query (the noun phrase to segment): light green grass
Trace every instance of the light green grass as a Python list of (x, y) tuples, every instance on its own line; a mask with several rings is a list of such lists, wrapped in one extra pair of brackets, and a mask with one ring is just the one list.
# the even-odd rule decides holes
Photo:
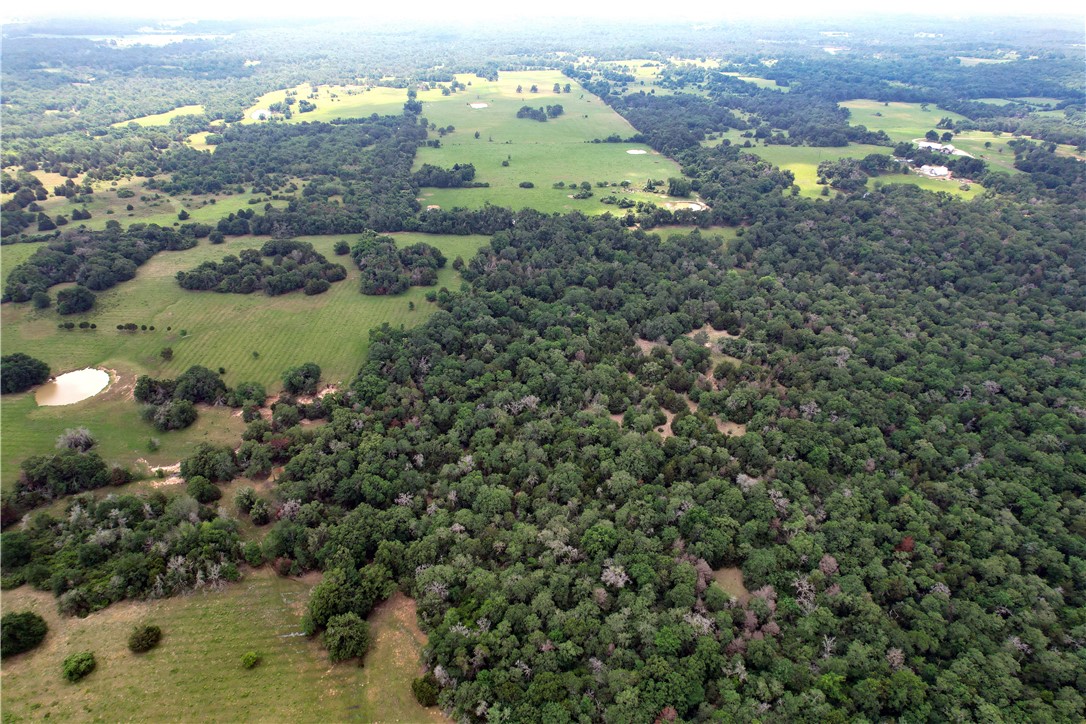
[[(594, 197), (583, 201), (567, 198), (573, 191), (550, 188), (559, 180), (567, 183), (632, 181), (629, 198), (661, 204), (678, 200), (640, 190), (649, 178), (662, 180), (682, 174), (677, 163), (642, 144), (591, 144), (591, 140), (617, 134), (625, 139), (637, 131), (598, 98), (558, 71), (503, 72), (495, 83), (467, 73), (456, 76), (468, 88), (445, 97), (437, 87), (417, 92), (423, 107), (422, 116), (438, 128), (455, 127), (455, 131), (443, 137), (432, 131), (431, 136), (441, 141), (441, 148), (419, 148), (414, 167), (427, 163), (449, 168), (456, 163), (473, 163), (477, 170), (476, 182), (490, 182), (490, 188), (462, 189), (422, 189), (421, 200), (427, 206), (480, 208), (487, 203), (519, 209), (527, 207), (549, 212), (619, 213), (616, 207), (600, 203), (599, 199), (619, 189), (593, 189)], [(381, 87), (366, 90), (359, 86), (325, 86), (318, 88), (317, 111), (292, 116), (291, 123), (400, 113), (407, 98), (407, 90)], [(543, 123), (515, 117), (524, 104), (536, 107), (561, 103), (566, 114)], [(286, 97), (282, 89), (261, 97), (246, 113), (247, 122), (254, 111)], [(571, 85), (571, 93), (553, 94), (553, 84)], [(300, 99), (308, 96), (312, 88), (307, 84), (298, 87)], [(520, 189), (521, 181), (531, 181), (536, 188)], [(485, 109), (471, 109), (470, 103), (488, 103)], [(648, 152), (643, 155), (626, 154), (631, 148)], [(532, 85), (538, 86), (539, 93), (529, 93)]]
[[(50, 630), (43, 644), (33, 651), (4, 660), (3, 701), (4, 721), (51, 719), (89, 721), (264, 721), (268, 722), (387, 721), (442, 721), (438, 711), (422, 709), (413, 699), (409, 683), (417, 673), (424, 638), (414, 622), (414, 603), (399, 594), (374, 612), (370, 620), (374, 643), (361, 668), (355, 660), (332, 665), (318, 641), (297, 635), (316, 575), (301, 580), (281, 578), (262, 568), (222, 591), (149, 602), (122, 602), (83, 619), (60, 618), (52, 595), (24, 587), (4, 594), (4, 611), (33, 610), (47, 620)], [(80, 683), (70, 684), (61, 677), (61, 662), (67, 654), (87, 650), (94, 651), (98, 668)], [(146, 654), (134, 655), (126, 647), (127, 636), (135, 625), (148, 623), (162, 627), (161, 645)], [(249, 650), (259, 652), (262, 663), (250, 670), (241, 669), (240, 657)]]
[(3, 245), (0, 255), (0, 288), (4, 285), (12, 269), (26, 260), (42, 245), (38, 243), (20, 243), (16, 244)]
[(921, 109), (922, 104), (893, 102), (887, 103), (871, 100), (860, 99), (842, 102), (838, 104), (850, 110), (850, 124), (866, 126), (870, 130), (884, 130), (894, 142), (909, 141), (922, 136), (928, 131), (934, 129), (943, 117), (949, 117), (956, 122), (967, 119), (963, 116), (929, 104), (927, 112)]
[[(571, 191), (551, 189), (553, 183), (610, 182), (632, 181), (632, 199), (662, 203), (675, 200), (655, 195), (638, 195), (641, 187), (650, 178), (663, 180), (682, 174), (679, 165), (642, 144), (593, 144), (588, 141), (616, 134), (623, 138), (636, 134), (632, 126), (595, 96), (556, 71), (502, 73), (496, 83), (472, 77), (473, 86), (447, 98), (434, 91), (420, 93), (424, 116), (438, 127), (455, 126), (455, 132), (444, 137), (440, 148), (421, 148), (416, 158), (416, 168), (425, 163), (448, 167), (456, 163), (473, 163), (477, 170), (476, 181), (490, 183), (490, 189), (423, 189), (423, 199), (428, 205), (482, 207), (487, 201), (512, 208), (532, 207), (547, 212), (561, 212), (575, 209), (590, 213), (618, 212), (615, 208), (598, 202), (612, 190), (593, 188), (595, 196), (581, 201), (567, 198)], [(535, 107), (561, 103), (565, 110), (565, 115), (543, 123), (515, 117), (523, 105)], [(555, 94), (551, 91), (555, 83), (571, 83), (572, 93)], [(523, 181), (531, 181), (536, 188), (523, 189), (518, 186)], [(488, 108), (472, 109), (470, 103), (488, 103)], [(627, 150), (644, 150), (644, 155), (628, 155)], [(539, 88), (539, 93), (529, 93), (532, 84)], [(469, 76), (459, 76), (466, 83)]]
[[(264, 196), (255, 195), (251, 192), (193, 196), (184, 195), (173, 197), (144, 188), (142, 178), (117, 181), (116, 185), (102, 183), (96, 184), (95, 191), (88, 203), (73, 204), (67, 197), (52, 197), (38, 203), (51, 218), (61, 214), (70, 219), (72, 211), (84, 207), (93, 217), (88, 220), (73, 222), (65, 229), (83, 226), (91, 230), (103, 230), (109, 220), (115, 220), (125, 227), (132, 223), (153, 223), (163, 226), (175, 226), (183, 223), (203, 222), (213, 225), (230, 213), (253, 207), (262, 213), (265, 202), (277, 207), (284, 207), (287, 201), (274, 201)], [(129, 198), (119, 198), (116, 191), (129, 188), (135, 195)], [(190, 218), (185, 222), (179, 220), (178, 215), (182, 208), (189, 210)], [(256, 198), (259, 203), (255, 205), (248, 202)], [(128, 204), (134, 206), (130, 212), (127, 208)]]
[(774, 80), (767, 79), (758, 77), (741, 75), (737, 72), (724, 72), (723, 74), (735, 77), (739, 80), (752, 84), (761, 89), (768, 89), (783, 92), (787, 92), (791, 89), (786, 86), (778, 86)]
[(206, 142), (207, 138), (211, 133), (210, 131), (206, 131), (193, 134), (187, 137), (186, 141), (194, 150), (201, 151), (208, 151), (213, 153), (217, 147), (216, 145), (210, 145)]
[(250, 107), (246, 109), (242, 123), (249, 124), (262, 122), (252, 117), (257, 111), (266, 110), (272, 103), (285, 101), (287, 90), (297, 91), (297, 98), (309, 100), (318, 107), (309, 113), (298, 113), (296, 104), (290, 123), (329, 121), (339, 118), (350, 118), (365, 117), (376, 113), (380, 115), (400, 115), (407, 98), (407, 90), (402, 88), (372, 87), (357, 85), (342, 85), (318, 86), (317, 98), (311, 98), (312, 86), (307, 83), (289, 89), (272, 91), (262, 96)]
[(661, 227), (649, 230), (648, 233), (657, 234), (664, 240), (669, 240), (673, 237), (681, 235), (686, 235), (696, 230), (698, 230), (703, 237), (719, 239), (722, 245), (736, 238), (736, 227), (715, 226), (703, 229), (695, 226), (683, 225), (674, 225), (676, 226)]
[[(204, 240), (196, 248), (180, 252), (161, 252), (139, 269), (136, 278), (99, 294), (94, 312), (69, 318), (77, 323), (84, 319), (98, 324), (97, 331), (59, 331), (56, 309), (36, 310), (28, 303), (0, 306), (4, 353), (22, 352), (47, 362), (55, 374), (94, 365), (118, 371), (121, 385), (130, 388), (139, 374), (173, 378), (192, 365), (227, 369), (223, 379), (231, 386), (250, 380), (264, 383), (272, 393), (281, 388), (281, 373), (288, 367), (312, 360), (321, 366), (324, 382), (349, 382), (365, 359), (369, 330), (383, 323), (410, 326), (423, 322), (436, 307), (424, 299), (427, 292), (445, 286), (456, 290), (461, 281), (450, 265), (440, 272), (438, 287), (417, 287), (397, 296), (365, 296), (359, 292), (359, 274), (349, 257), (335, 257), (331, 249), (336, 240), (353, 236), (303, 237), (329, 258), (344, 264), (349, 276), (323, 294), (307, 298), (300, 291), (277, 297), (185, 291), (175, 281), (176, 272), (263, 244), (265, 238), (243, 237), (216, 246)], [(69, 406), (39, 409), (28, 395), (4, 396), (1, 433), (3, 482), (9, 486), (20, 462), (25, 456), (50, 452), (57, 436), (67, 427), (85, 425), (100, 436), (103, 456), (131, 466), (140, 455), (159, 465), (177, 461), (193, 443), (206, 439), (235, 439), (242, 429), (237, 417), (220, 420), (201, 411), (201, 419), (187, 432), (160, 434), (139, 420), (138, 403), (106, 394)], [(440, 248), (451, 261), (460, 255), (467, 261), (488, 238), (484, 237), (397, 234), (397, 242), (404, 245), (423, 240)], [(124, 333), (116, 331), (117, 323), (154, 324), (155, 331)], [(146, 455), (146, 441), (152, 434), (161, 439), (163, 447), (155, 457)], [(168, 345), (174, 350), (173, 361), (163, 363), (158, 352)], [(10, 250), (22, 254), (20, 246), (0, 246), (0, 260), (6, 260)]]
[[(109, 463), (116, 463), (146, 473), (148, 467), (169, 466), (190, 455), (200, 442), (228, 442), (238, 444), (245, 424), (228, 408), (200, 407), (198, 421), (188, 429), (163, 433), (141, 419), (140, 406), (131, 396), (136, 374), (119, 366), (114, 368), (116, 381), (104, 392), (90, 399), (70, 405), (41, 407), (36, 404), (33, 391), (14, 395), (5, 395), (0, 403), (0, 481), (4, 490), (10, 490), (16, 482), (21, 463), (29, 456), (53, 453), (57, 437), (67, 429), (83, 426), (88, 428), (99, 441), (96, 451)], [(152, 436), (161, 442), (158, 450), (152, 453), (147, 443)]]
[[(823, 187), (817, 184), (817, 166), (824, 161), (845, 158), (862, 158), (870, 153), (891, 154), (891, 149), (880, 146), (854, 144), (847, 147), (798, 147), (774, 145), (753, 147), (744, 151), (755, 154), (783, 169), (791, 171), (795, 177), (794, 183), (800, 187), (800, 195), (811, 198), (819, 197)], [(977, 184), (973, 184), (970, 191), (962, 191), (960, 182), (928, 178), (910, 173), (906, 174), (886, 174), (867, 181), (868, 187), (891, 183), (908, 183), (933, 191), (942, 191), (969, 199), (982, 192), (984, 188)]]
[(133, 119), (112, 124), (114, 127), (124, 126), (131, 122), (141, 126), (165, 126), (174, 118), (185, 115), (203, 115), (205, 111), (204, 105), (187, 105), (162, 113), (149, 115)]

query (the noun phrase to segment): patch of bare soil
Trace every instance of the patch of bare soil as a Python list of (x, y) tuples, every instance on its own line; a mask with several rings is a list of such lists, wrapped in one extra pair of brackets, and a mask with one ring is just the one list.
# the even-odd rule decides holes
[(747, 603), (750, 598), (750, 594), (744, 584), (741, 568), (733, 567), (717, 569), (713, 574), (713, 579), (723, 590), (742, 605)]
[(667, 347), (664, 344), (641, 338), (639, 338), (634, 341), (643, 355), (648, 356), (655, 347)]

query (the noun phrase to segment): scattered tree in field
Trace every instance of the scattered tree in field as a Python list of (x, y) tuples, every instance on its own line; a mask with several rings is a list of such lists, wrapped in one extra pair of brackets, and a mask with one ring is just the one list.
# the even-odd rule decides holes
[(22, 392), (47, 381), (50, 375), (50, 367), (45, 363), (22, 353), (15, 353), (0, 358), (0, 386), (3, 394)]
[(364, 656), (370, 646), (370, 632), (368, 623), (353, 612), (348, 612), (343, 614), (335, 615), (328, 619), (325, 630), (322, 635), (322, 642), (328, 651), (332, 662), (337, 662), (353, 658), (360, 658)]
[(188, 479), (186, 486), (186, 492), (198, 502), (202, 504), (208, 504), (220, 499), (223, 494), (220, 489), (206, 478), (200, 475), (196, 475)]
[(128, 639), (128, 648), (134, 653), (143, 653), (149, 651), (157, 646), (161, 640), (162, 634), (161, 628), (155, 625), (143, 625), (135, 628), (130, 635)]
[(57, 312), (63, 315), (79, 313), (89, 311), (94, 305), (96, 300), (95, 296), (90, 290), (85, 287), (77, 285), (77, 286), (61, 290), (57, 295)]
[(261, 657), (256, 651), (248, 651), (241, 656), (241, 664), (244, 669), (251, 669), (257, 666), (261, 662)]
[(285, 392), (294, 395), (312, 395), (317, 393), (321, 375), (321, 367), (311, 361), (302, 365), (290, 368), (283, 373), (282, 378)]
[[(5, 614), (0, 620), (0, 657), (6, 657), (21, 653), (37, 647), (43, 640), (48, 630), (48, 626), (42, 617), (35, 613), (29, 612), (13, 612)], [(5, 550), (5, 556), (9, 554)]]
[(174, 354), (172, 347), (165, 347), (160, 350), (160, 358), (164, 361), (172, 361)]
[(82, 652), (69, 655), (63, 660), (62, 671), (65, 679), (72, 683), (77, 682), (89, 675), (96, 667), (95, 655), (91, 652)]
[(412, 691), (418, 703), (424, 707), (431, 707), (437, 705), (439, 691), (438, 682), (432, 673), (429, 672), (422, 677), (417, 678), (412, 681)]

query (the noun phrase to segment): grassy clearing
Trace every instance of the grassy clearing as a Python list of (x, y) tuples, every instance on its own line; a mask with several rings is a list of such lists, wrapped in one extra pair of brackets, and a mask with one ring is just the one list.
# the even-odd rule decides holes
[(736, 233), (736, 227), (715, 226), (707, 228), (700, 228), (695, 226), (683, 225), (674, 225), (676, 226), (661, 227), (650, 230), (648, 233), (658, 234), (663, 240), (669, 240), (673, 237), (680, 235), (686, 235), (696, 230), (700, 232), (703, 237), (716, 238), (720, 240), (722, 244), (737, 238)]
[(936, 124), (944, 117), (948, 117), (956, 122), (967, 119), (963, 116), (930, 104), (927, 111), (921, 109), (922, 104), (894, 102), (887, 103), (864, 99), (843, 101), (840, 105), (850, 111), (852, 125), (862, 125), (872, 130), (880, 129), (885, 131), (894, 142), (909, 141), (922, 136), (928, 131), (935, 129)]
[(964, 56), (958, 56), (959, 61), (963, 67), (973, 67), (985, 64), (991, 64), (1006, 63), (1011, 61), (1011, 58), (987, 58)]
[[(416, 158), (416, 169), (425, 163), (448, 167), (456, 163), (474, 163), (478, 181), (491, 183), (489, 188), (467, 189), (424, 189), (421, 198), (427, 206), (480, 208), (488, 202), (517, 209), (528, 207), (547, 212), (581, 211), (585, 213), (617, 212), (616, 207), (600, 203), (599, 199), (611, 193), (634, 200), (661, 204), (677, 200), (641, 190), (648, 178), (664, 180), (682, 174), (679, 165), (642, 144), (593, 144), (589, 141), (615, 134), (625, 138), (637, 133), (629, 123), (581, 86), (557, 71), (503, 72), (495, 83), (466, 73), (457, 77), (468, 89), (444, 97), (437, 88), (418, 92), (418, 100), (423, 102), (423, 116), (438, 128), (454, 127), (456, 131), (441, 138), (441, 148), (420, 148)], [(289, 122), (317, 121), (400, 113), (407, 98), (407, 90), (379, 87), (368, 90), (360, 86), (326, 86), (318, 88), (317, 111), (294, 115)], [(617, 184), (625, 179), (631, 181), (631, 190), (594, 188), (594, 197), (580, 201), (569, 198), (573, 190), (551, 188), (556, 182), (575, 183), (604, 181)], [(538, 106), (562, 104), (566, 115), (543, 123), (515, 117), (522, 105)], [(247, 124), (258, 110), (286, 97), (282, 89), (262, 97), (246, 114)], [(553, 84), (571, 84), (571, 93), (554, 94)], [(307, 84), (298, 87), (299, 98), (308, 97), (312, 88)], [(535, 188), (519, 188), (523, 181), (533, 182)], [(487, 108), (471, 108), (471, 103), (487, 103)], [(626, 150), (643, 150), (645, 154), (631, 155)], [(539, 93), (529, 93), (531, 86), (538, 86)]]
[[(675, 199), (642, 192), (641, 187), (649, 178), (664, 179), (682, 174), (677, 163), (641, 144), (593, 144), (587, 142), (614, 134), (627, 138), (637, 131), (598, 98), (556, 71), (502, 73), (497, 83), (460, 75), (461, 82), (472, 81), (473, 85), (457, 94), (443, 98), (438, 90), (418, 94), (424, 105), (423, 115), (439, 127), (455, 126), (455, 132), (443, 138), (441, 148), (420, 148), (415, 165), (427, 163), (448, 167), (456, 163), (474, 163), (478, 181), (491, 183), (487, 189), (424, 189), (423, 198), (428, 205), (481, 207), (486, 201), (515, 208), (531, 207), (547, 212), (578, 210), (588, 213), (602, 213), (616, 208), (600, 203), (598, 199), (621, 189), (594, 189), (595, 196), (585, 200), (570, 199), (571, 190), (551, 188), (556, 182), (581, 183), (632, 181), (631, 190), (625, 194), (635, 201), (667, 202)], [(564, 107), (565, 115), (544, 123), (515, 117), (521, 105), (541, 106), (558, 103)], [(553, 84), (571, 84), (571, 93), (554, 94)], [(530, 181), (536, 188), (526, 189), (518, 187), (521, 182)], [(487, 108), (473, 109), (470, 103), (487, 103)], [(645, 154), (631, 155), (627, 150), (642, 150)], [(538, 86), (539, 93), (528, 92), (532, 85)]]
[(133, 119), (112, 124), (115, 127), (125, 126), (130, 123), (135, 123), (141, 126), (165, 126), (174, 118), (185, 115), (203, 115), (205, 111), (204, 105), (187, 105), (162, 113), (149, 115)]
[(3, 245), (0, 255), (0, 288), (5, 284), (8, 276), (13, 269), (32, 255), (41, 245), (37, 243), (22, 243), (18, 244)]
[(363, 701), (359, 715), (360, 720), (375, 722), (449, 722), (438, 709), (420, 707), (410, 688), (410, 681), (423, 673), (420, 661), (426, 642), (425, 634), (418, 628), (415, 601), (398, 592), (376, 608), (369, 618), (372, 636), (372, 646), (365, 658), (361, 678)]
[[(161, 252), (140, 268), (135, 279), (99, 294), (95, 311), (70, 318), (77, 323), (85, 319), (98, 325), (97, 331), (57, 330), (59, 316), (54, 309), (35, 310), (30, 303), (1, 305), (4, 353), (23, 352), (47, 362), (55, 373), (92, 366), (118, 370), (122, 384), (131, 385), (139, 374), (173, 378), (193, 364), (226, 369), (224, 378), (230, 386), (249, 379), (265, 384), (271, 393), (281, 388), (280, 375), (285, 368), (311, 360), (320, 365), (326, 382), (345, 382), (352, 378), (366, 355), (369, 329), (384, 323), (412, 326), (424, 321), (436, 306), (425, 301), (427, 291), (444, 286), (457, 289), (460, 277), (450, 266), (440, 272), (438, 287), (413, 289), (401, 295), (374, 297), (359, 293), (359, 273), (347, 257), (335, 257), (331, 247), (337, 239), (354, 239), (349, 235), (330, 237), (303, 237), (329, 258), (344, 262), (349, 276), (322, 295), (308, 297), (299, 292), (277, 297), (184, 291), (175, 283), (175, 272), (261, 245), (267, 238), (239, 237), (221, 245), (202, 244), (184, 252)], [(38, 408), (30, 396), (5, 396), (2, 415), (3, 479), (7, 484), (25, 456), (48, 452), (63, 429), (85, 424), (101, 438), (103, 456), (129, 465), (142, 455), (158, 465), (176, 462), (192, 444), (204, 439), (236, 438), (242, 428), (235, 417), (216, 423), (214, 415), (207, 412), (190, 431), (158, 434), (138, 419), (138, 406), (130, 400), (116, 399), (107, 393), (68, 407)], [(398, 233), (397, 242), (404, 245), (423, 240), (436, 246), (451, 260), (459, 256), (469, 259), (488, 238), (480, 236), (441, 236)], [(155, 331), (124, 333), (116, 331), (117, 323), (154, 324)], [(0, 246), (0, 262), (6, 267), (10, 252), (25, 258), (26, 245)], [(153, 433), (163, 441), (158, 456), (147, 456), (146, 441)], [(167, 345), (174, 350), (173, 361), (163, 362), (158, 353)]]
[[(795, 177), (795, 184), (800, 187), (800, 195), (811, 198), (819, 197), (823, 187), (817, 184), (817, 166), (824, 161), (845, 158), (862, 158), (870, 153), (889, 154), (891, 149), (880, 146), (854, 144), (847, 147), (769, 146), (757, 146), (745, 150), (761, 157), (783, 169), (791, 171)], [(889, 174), (868, 180), (868, 188), (878, 185), (896, 183), (908, 183), (933, 191), (942, 191), (966, 198), (970, 198), (982, 192), (984, 188), (978, 184), (973, 184), (970, 191), (962, 191), (959, 181), (927, 178), (910, 173), (906, 174)]]
[[(263, 196), (254, 195), (251, 191), (210, 195), (172, 197), (143, 188), (143, 179), (133, 178), (116, 182), (95, 184), (95, 191), (89, 203), (74, 204), (66, 197), (52, 197), (38, 203), (46, 213), (55, 218), (58, 214), (69, 217), (75, 208), (84, 208), (92, 214), (92, 219), (73, 223), (77, 226), (83, 225), (92, 230), (103, 230), (109, 220), (116, 220), (124, 226), (138, 222), (172, 226), (182, 223), (177, 216), (183, 208), (190, 212), (189, 222), (215, 223), (232, 212), (254, 207), (261, 211), (266, 202), (278, 207), (287, 205), (285, 201), (273, 201)], [(135, 195), (128, 198), (118, 197), (117, 192), (128, 189)]]
[[(4, 594), (4, 611), (33, 610), (45, 617), (51, 630), (41, 648), (5, 660), (2, 673), (4, 721), (49, 718), (66, 720), (245, 721), (420, 721), (443, 720), (437, 712), (420, 708), (409, 690), (424, 639), (414, 623), (414, 604), (398, 595), (378, 609), (370, 620), (375, 643), (362, 668), (352, 661), (332, 666), (318, 642), (297, 634), (315, 576), (302, 580), (281, 578), (262, 568), (222, 591), (146, 603), (123, 602), (83, 619), (60, 618), (52, 595), (24, 587)], [(64, 656), (84, 649), (94, 651), (99, 666), (90, 676), (75, 685), (64, 681), (59, 671)], [(129, 652), (125, 643), (133, 626), (151, 622), (163, 628), (163, 642), (153, 651), (137, 656)], [(247, 671), (240, 667), (240, 656), (251, 649), (263, 657), (258, 667)]]
[(210, 145), (205, 141), (212, 132), (206, 131), (193, 134), (187, 137), (186, 141), (194, 150), (201, 151), (208, 151), (213, 153), (217, 147), (216, 145)]
[(746, 76), (736, 72), (725, 72), (722, 74), (733, 76), (740, 80), (754, 85), (761, 89), (768, 89), (783, 92), (787, 92), (791, 89), (786, 86), (779, 86), (774, 80), (762, 78), (754, 76)]

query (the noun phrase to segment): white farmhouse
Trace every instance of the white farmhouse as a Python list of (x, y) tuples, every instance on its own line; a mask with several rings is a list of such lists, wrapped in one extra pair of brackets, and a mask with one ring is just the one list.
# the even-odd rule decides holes
[(946, 166), (937, 166), (923, 165), (920, 170), (921, 175), (937, 178), (949, 178), (950, 172)]

